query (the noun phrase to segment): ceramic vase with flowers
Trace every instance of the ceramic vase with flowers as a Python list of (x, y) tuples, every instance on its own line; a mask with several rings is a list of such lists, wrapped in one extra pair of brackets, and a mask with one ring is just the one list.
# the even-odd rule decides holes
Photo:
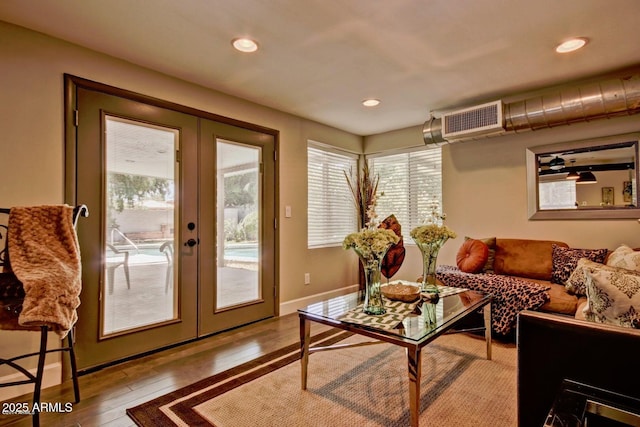
[(436, 281), (436, 276), (437, 258), (440, 250), (447, 240), (456, 237), (456, 233), (444, 224), (446, 214), (440, 213), (439, 202), (435, 200), (430, 203), (430, 210), (424, 224), (413, 229), (410, 234), (417, 246), (421, 250), (423, 265), (422, 288), (422, 292), (434, 295), (438, 295), (438, 289)]

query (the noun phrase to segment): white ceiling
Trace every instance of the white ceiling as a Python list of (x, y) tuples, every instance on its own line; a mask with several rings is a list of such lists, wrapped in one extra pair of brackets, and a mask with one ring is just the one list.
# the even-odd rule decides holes
[[(195, 83), (363, 136), (422, 124), (432, 111), (442, 111), (609, 72), (640, 64), (639, 30), (640, 0), (209, 0), (0, 0), (0, 20), (30, 28)], [(561, 56), (553, 51), (556, 44), (572, 36), (588, 37), (590, 41), (583, 50)], [(261, 48), (256, 54), (243, 54), (231, 49), (231, 39), (247, 35), (257, 40)], [(364, 108), (360, 101), (371, 96), (383, 101), (377, 108)]]

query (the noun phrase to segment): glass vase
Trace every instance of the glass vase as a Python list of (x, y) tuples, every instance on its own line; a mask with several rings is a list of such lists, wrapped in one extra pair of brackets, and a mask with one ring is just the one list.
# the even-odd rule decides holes
[(437, 303), (429, 301), (425, 301), (422, 307), (422, 316), (424, 324), (427, 329), (434, 329), (437, 325), (437, 315), (436, 311)]
[(365, 280), (365, 296), (363, 310), (364, 313), (372, 315), (381, 315), (386, 313), (384, 302), (380, 287), (381, 287), (381, 259), (366, 260), (361, 258)]
[(440, 250), (448, 238), (444, 238), (426, 242), (415, 242), (421, 252), (423, 261), (423, 271), (421, 291), (428, 294), (436, 295), (439, 293), (437, 285), (436, 276), (437, 258)]

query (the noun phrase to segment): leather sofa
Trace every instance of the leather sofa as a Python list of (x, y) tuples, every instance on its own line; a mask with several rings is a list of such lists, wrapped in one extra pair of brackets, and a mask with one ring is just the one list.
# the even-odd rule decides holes
[[(545, 312), (581, 316), (577, 308), (587, 301), (585, 297), (579, 297), (568, 292), (564, 285), (552, 282), (553, 262), (553, 245), (565, 248), (570, 248), (565, 242), (547, 240), (496, 238), (491, 240), (490, 247), (494, 252), (493, 267), (478, 273), (465, 274), (456, 268), (442, 269), (438, 271), (438, 279), (445, 285), (454, 286), (452, 276), (462, 274), (465, 282), (474, 281), (492, 281), (491, 275), (498, 275), (526, 281), (540, 285), (546, 288), (547, 301), (536, 309)], [(481, 239), (485, 241), (490, 239)]]
[(497, 239), (495, 249), (494, 273), (516, 277), (536, 283), (549, 288), (546, 293), (550, 299), (537, 310), (546, 312), (572, 315), (576, 315), (578, 307), (587, 300), (584, 296), (580, 298), (568, 292), (563, 284), (559, 284), (551, 282), (553, 267), (553, 245), (565, 248), (569, 247), (566, 243), (559, 241), (520, 239)]
[(553, 314), (529, 311), (524, 311), (519, 314), (516, 334), (518, 367), (517, 378), (517, 415), (519, 427), (539, 427), (544, 425), (547, 415), (554, 404), (563, 380), (570, 380), (593, 387), (634, 399), (640, 399), (640, 388), (637, 383), (637, 365), (640, 352), (640, 330), (600, 324)]
[[(499, 323), (494, 322), (493, 331), (503, 335), (512, 334), (515, 330), (517, 314), (524, 309), (574, 316), (583, 320), (582, 308), (586, 301), (586, 297), (579, 297), (568, 292), (564, 284), (555, 283), (561, 280), (552, 281), (552, 276), (558, 273), (554, 268), (554, 246), (567, 251), (582, 251), (578, 249), (570, 249), (566, 242), (547, 240), (499, 238), (479, 239), (487, 245), (490, 251), (489, 260), (480, 272), (466, 272), (455, 266), (439, 266), (437, 270), (437, 278), (443, 285), (468, 288), (494, 294), (494, 303), (493, 318), (499, 318)], [(472, 245), (462, 245), (458, 254), (458, 259), (474, 255), (461, 252)], [(601, 253), (607, 254), (606, 250), (600, 249)]]

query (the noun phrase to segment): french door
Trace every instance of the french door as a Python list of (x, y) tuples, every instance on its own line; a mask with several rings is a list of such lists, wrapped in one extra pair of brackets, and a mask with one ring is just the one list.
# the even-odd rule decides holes
[(206, 119), (196, 115), (115, 94), (77, 85), (73, 96), (77, 118), (74, 146), (70, 151), (75, 159), (74, 202), (88, 205), (91, 215), (78, 227), (83, 265), (83, 288), (76, 335), (79, 370), (84, 370), (275, 315), (275, 135)]
[(275, 304), (275, 143), (273, 136), (207, 120), (201, 120), (200, 129), (201, 152), (200, 159), (200, 185), (201, 217), (210, 219), (202, 227), (203, 242), (200, 246), (201, 263), (200, 310), (199, 331), (202, 335), (273, 316)]

